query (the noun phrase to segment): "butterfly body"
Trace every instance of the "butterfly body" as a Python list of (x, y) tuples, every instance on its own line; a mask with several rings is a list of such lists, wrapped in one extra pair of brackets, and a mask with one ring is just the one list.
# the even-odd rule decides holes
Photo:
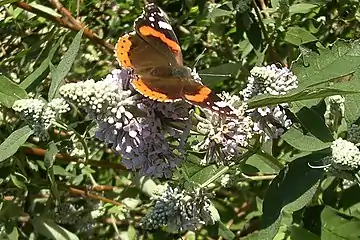
[(180, 100), (185, 100), (192, 104), (213, 109), (213, 110), (226, 113), (231, 111), (230, 107), (222, 108), (216, 105), (216, 102), (221, 100), (211, 89), (194, 80), (191, 69), (183, 64), (182, 52), (176, 36), (164, 12), (158, 7), (152, 3), (145, 6), (143, 14), (135, 21), (134, 32), (120, 37), (115, 48), (115, 55), (120, 65), (126, 68), (132, 68), (135, 76), (131, 83), (134, 88), (143, 95), (151, 99), (164, 102), (168, 102)]

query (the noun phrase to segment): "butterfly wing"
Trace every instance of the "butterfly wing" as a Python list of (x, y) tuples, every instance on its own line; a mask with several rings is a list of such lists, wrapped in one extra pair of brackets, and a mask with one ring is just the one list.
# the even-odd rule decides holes
[(210, 109), (216, 112), (227, 115), (231, 115), (233, 114), (233, 110), (228, 106), (222, 106), (218, 103), (222, 101), (222, 100), (211, 89), (195, 81), (187, 81), (184, 83), (183, 94), (183, 98), (190, 103), (201, 107)]
[(172, 70), (167, 59), (164, 55), (159, 53), (157, 49), (145, 41), (136, 33), (128, 34), (121, 37), (118, 41), (115, 48), (115, 54), (120, 66), (128, 68), (133, 68), (135, 73), (138, 77), (132, 80), (133, 87), (141, 94), (154, 100), (163, 101), (171, 101), (181, 99), (181, 91), (183, 83), (180, 78), (172, 76)]
[(182, 54), (180, 45), (175, 33), (164, 11), (162, 11), (159, 7), (152, 3), (145, 5), (144, 11), (140, 17), (136, 20), (135, 25), (135, 30), (140, 37), (149, 44), (153, 47), (157, 49), (161, 54), (165, 55), (168, 62), (171, 66), (183, 66), (183, 61)]

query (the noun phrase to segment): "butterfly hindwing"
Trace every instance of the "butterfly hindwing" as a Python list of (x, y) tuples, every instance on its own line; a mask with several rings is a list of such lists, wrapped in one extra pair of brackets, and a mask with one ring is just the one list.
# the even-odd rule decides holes
[(161, 102), (165, 102), (177, 100), (181, 100), (182, 98), (181, 91), (179, 91), (179, 86), (182, 86), (182, 81), (178, 78), (172, 79), (168, 79), (164, 82), (164, 78), (151, 77), (143, 77), (141, 78), (135, 79), (131, 82), (135, 89), (143, 95), (151, 99), (156, 100)]
[(184, 83), (183, 93), (184, 99), (190, 103), (204, 108), (208, 108), (216, 112), (218, 112), (224, 114), (231, 114), (232, 110), (230, 107), (226, 106), (220, 106), (219, 104), (222, 100), (209, 88), (195, 81), (188, 81)]

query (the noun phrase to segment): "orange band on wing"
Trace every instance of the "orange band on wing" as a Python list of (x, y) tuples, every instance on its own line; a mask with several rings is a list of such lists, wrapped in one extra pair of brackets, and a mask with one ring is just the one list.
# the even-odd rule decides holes
[(191, 102), (200, 103), (207, 99), (212, 91), (211, 89), (205, 86), (202, 86), (196, 94), (191, 94), (193, 95), (188, 94), (184, 94), (185, 99)]
[(162, 33), (148, 26), (143, 26), (139, 28), (140, 33), (145, 36), (149, 36), (150, 35), (159, 38), (165, 43), (174, 51), (180, 51), (181, 49), (178, 43), (174, 41), (169, 39)]
[(129, 56), (129, 52), (132, 44), (130, 40), (129, 41), (130, 36), (131, 35), (127, 34), (121, 37), (120, 37), (115, 47), (115, 55), (118, 61), (122, 67), (132, 67), (132, 65)]
[(154, 91), (155, 90), (150, 89), (142, 79), (134, 79), (132, 82), (133, 87), (141, 94), (146, 97), (151, 98), (149, 99), (156, 100), (162, 102), (164, 102), (173, 100), (175, 99), (168, 98), (168, 96), (162, 93)]

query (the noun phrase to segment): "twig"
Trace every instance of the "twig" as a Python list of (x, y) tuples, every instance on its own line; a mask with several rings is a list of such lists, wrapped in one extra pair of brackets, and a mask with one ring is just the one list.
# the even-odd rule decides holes
[[(267, 7), (264, 1), (265, 0), (258, 0), (258, 1), (260, 5), (261, 10), (263, 10), (267, 9)], [(263, 13), (266, 18), (269, 18), (270, 17), (268, 13), (269, 12), (264, 11)]]
[[(103, 161), (91, 160), (87, 160), (86, 163), (80, 160), (78, 159), (80, 158), (73, 157), (65, 153), (59, 153), (55, 155), (55, 159), (58, 160), (70, 163), (73, 162), (78, 163), (82, 163), (87, 164), (94, 167), (98, 167), (109, 168), (113, 169), (126, 170), (126, 169), (123, 165), (114, 163), (111, 163)], [(46, 151), (45, 149), (24, 147), (26, 153), (29, 154), (40, 156), (44, 156)]]
[(106, 198), (101, 196), (95, 195), (79, 189), (71, 187), (69, 187), (69, 189), (70, 193), (71, 193), (94, 199), (104, 202), (119, 206), (122, 206), (123, 204), (119, 202)]
[[(72, 17), (70, 12), (65, 8), (63, 6), (61, 14), (65, 17), (60, 18), (61, 17), (56, 17), (40, 10), (35, 8), (24, 2), (15, 2), (14, 4), (19, 7), (27, 11), (35, 14), (56, 23), (63, 27), (67, 28), (74, 31), (78, 31), (82, 29), (84, 29), (84, 36), (85, 36), (89, 39), (96, 44), (101, 46), (105, 48), (108, 52), (112, 53), (114, 48), (114, 46), (100, 38), (94, 33), (89, 29), (86, 27), (81, 23)], [(65, 16), (63, 15), (66, 11), (67, 15)], [(69, 16), (71, 16), (71, 17), (70, 19)]]
[(262, 16), (261, 15), (258, 7), (255, 0), (252, 0), (253, 6), (255, 10), (256, 15), (258, 19), (258, 20), (261, 30), (263, 33), (265, 40), (269, 46), (270, 54), (271, 57), (277, 61), (281, 62), (281, 63), (286, 66), (288, 65), (284, 63), (278, 54), (274, 49), (272, 42), (268, 35), (268, 33), (262, 20)]
[(270, 175), (254, 176), (250, 176), (246, 175), (243, 173), (241, 173), (242, 177), (243, 177), (248, 180), (257, 181), (268, 180), (272, 180), (278, 175)]
[(71, 24), (76, 27), (78, 31), (82, 29), (84, 29), (84, 35), (88, 36), (90, 39), (94, 39), (96, 43), (99, 43), (112, 53), (114, 49), (114, 46), (107, 42), (101, 39), (89, 29), (85, 27), (85, 25), (79, 21), (74, 18), (69, 10), (64, 7), (63, 6), (58, 0), (49, 0), (59, 11)]

